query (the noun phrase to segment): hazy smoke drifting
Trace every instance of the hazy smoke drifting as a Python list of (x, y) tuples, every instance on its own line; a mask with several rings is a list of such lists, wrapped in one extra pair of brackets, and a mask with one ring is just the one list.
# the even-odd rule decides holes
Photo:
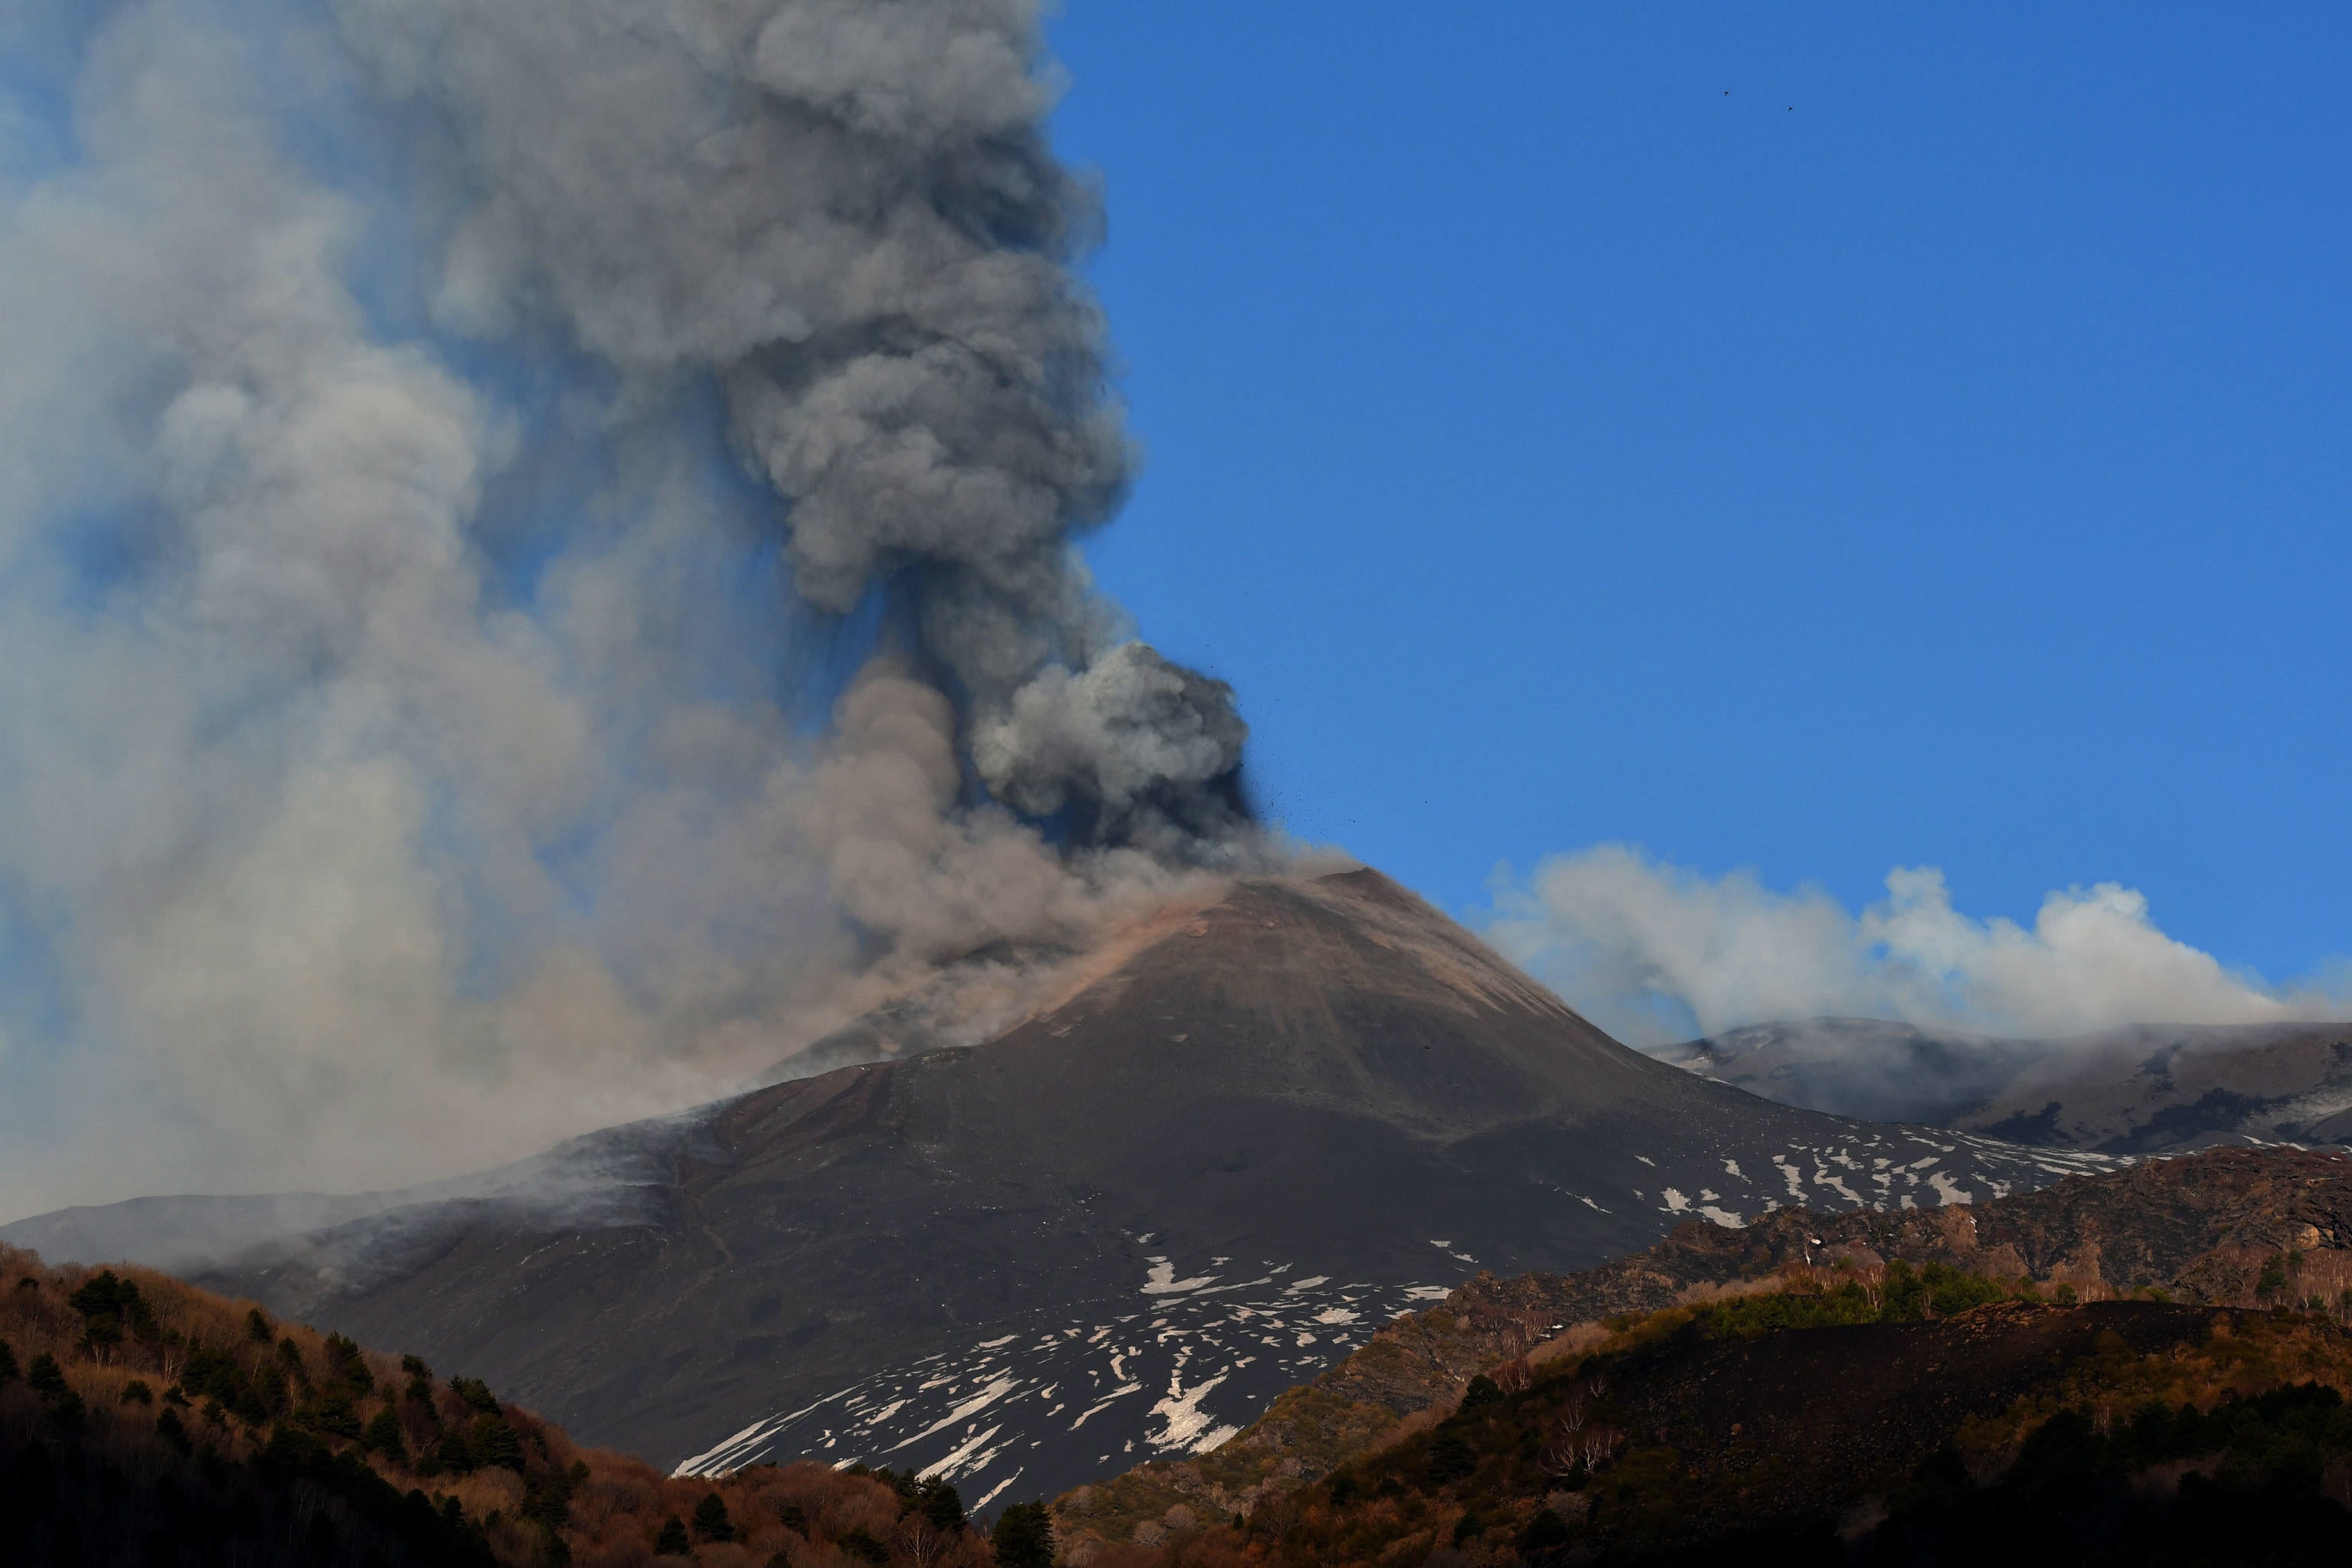
[[(710, 1091), (927, 965), (999, 940), (1067, 944), (1263, 853), (1234, 792), (1244, 731), (1226, 689), (1121, 637), (1069, 552), (1120, 500), (1131, 455), (1104, 380), (1103, 323), (1068, 266), (1095, 226), (1092, 201), (1046, 149), (1034, 5), (972, 0), (35, 0), (0, 24), (0, 1211), (165, 1186), (389, 1183), (526, 1150), (568, 1131)], [(844, 652), (868, 668), (836, 692), (824, 677)]]
[(1819, 889), (1779, 894), (1743, 872), (1713, 879), (1654, 862), (1621, 845), (1547, 859), (1526, 882), (1500, 881), (1489, 938), (1604, 1028), (1634, 1045), (1663, 1044), (1751, 1024), (1824, 1016), (1882, 1017), (1926, 1027), (2024, 1037), (2063, 1037), (2134, 1023), (2241, 1024), (2345, 1016), (2345, 999), (2315, 989), (2276, 989), (2168, 936), (2152, 923), (2144, 895), (2113, 883), (2047, 894), (2031, 930), (2001, 918), (1980, 920), (1954, 910), (1940, 871), (1924, 868), (1890, 872), (1886, 898), (1854, 916)]

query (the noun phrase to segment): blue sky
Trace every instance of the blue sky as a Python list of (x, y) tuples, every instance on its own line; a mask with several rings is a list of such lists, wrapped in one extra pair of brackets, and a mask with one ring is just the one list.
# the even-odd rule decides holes
[(1093, 268), (1119, 340), (1149, 468), (1126, 518), (1090, 550), (1101, 579), (1167, 650), (1235, 682), (1256, 733), (1251, 763), (1261, 796), (1297, 834), (1340, 842), (1454, 908), (1475, 907), (1493, 867), (1615, 839), (1713, 876), (1736, 868), (1863, 906), (1894, 865), (1941, 866), (1961, 908), (2028, 921), (2047, 889), (2116, 879), (2143, 890), (2170, 934), (2279, 979), (2352, 950), (2347, 816), (2352, 367), (2350, 12), (2326, 7), (1403, 6), (1072, 2), (1052, 36), (1075, 86), (1055, 121), (1059, 146), (1106, 181), (1109, 239)]

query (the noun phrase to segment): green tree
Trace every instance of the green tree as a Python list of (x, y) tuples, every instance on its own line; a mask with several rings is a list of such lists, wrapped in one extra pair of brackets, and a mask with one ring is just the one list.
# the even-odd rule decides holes
[(952, 1484), (940, 1478), (933, 1478), (921, 1483), (914, 1499), (916, 1506), (929, 1523), (940, 1531), (951, 1534), (961, 1531), (965, 1524), (965, 1515), (960, 1494)]
[(501, 1415), (485, 1415), (476, 1418), (467, 1439), (475, 1466), (483, 1468), (505, 1468), (520, 1474), (525, 1469), (525, 1458), (520, 1436), (511, 1424)]
[(566, 1470), (550, 1469), (528, 1489), (522, 1510), (524, 1517), (538, 1521), (552, 1531), (560, 1529), (569, 1521), (571, 1500), (578, 1486), (588, 1479), (589, 1471), (584, 1462), (576, 1462)]
[(714, 1542), (727, 1542), (734, 1539), (735, 1531), (724, 1500), (718, 1492), (709, 1492), (698, 1505), (693, 1515), (693, 1530), (695, 1534), (702, 1539)]
[(156, 1427), (157, 1435), (168, 1445), (184, 1455), (189, 1451), (191, 1443), (177, 1410), (167, 1406), (159, 1417)]
[(320, 1388), (305, 1402), (298, 1417), (303, 1425), (322, 1435), (352, 1440), (362, 1437), (362, 1426), (348, 1390), (339, 1385), (330, 1384)]
[(444, 1430), (432, 1454), (436, 1472), (444, 1469), (460, 1475), (469, 1473), (476, 1468), (474, 1457), (465, 1434), (453, 1427)]
[(254, 1341), (265, 1344), (271, 1342), (274, 1332), (272, 1325), (268, 1318), (258, 1307), (249, 1310), (247, 1319), (247, 1336)]
[(691, 1545), (685, 1524), (679, 1517), (672, 1515), (662, 1525), (656, 1536), (654, 1548), (656, 1555), (677, 1556), (689, 1555)]
[(999, 1517), (989, 1537), (998, 1568), (1052, 1568), (1054, 1546), (1051, 1514), (1043, 1501), (1010, 1504)]
[(34, 1391), (47, 1396), (55, 1397), (68, 1393), (68, 1385), (58, 1363), (51, 1353), (42, 1352), (34, 1357), (27, 1376), (27, 1384)]
[(1501, 1402), (1503, 1394), (1499, 1385), (1484, 1374), (1473, 1376), (1469, 1382), (1459, 1405), (1459, 1409), (1465, 1412)]
[(478, 1379), (453, 1375), (449, 1387), (467, 1407), (484, 1415), (499, 1414), (499, 1405), (486, 1384)]
[(862, 1527), (850, 1530), (836, 1538), (835, 1544), (844, 1554), (877, 1566), (888, 1561), (888, 1548)]
[(126, 1329), (142, 1341), (152, 1339), (157, 1330), (152, 1312), (135, 1282), (120, 1279), (110, 1270), (104, 1270), (87, 1280), (68, 1297), (68, 1305), (84, 1318), (84, 1343), (96, 1352), (120, 1342)]
[(379, 1454), (394, 1462), (404, 1464), (406, 1460), (404, 1432), (394, 1410), (389, 1405), (379, 1411), (368, 1423), (361, 1437), (362, 1449)]

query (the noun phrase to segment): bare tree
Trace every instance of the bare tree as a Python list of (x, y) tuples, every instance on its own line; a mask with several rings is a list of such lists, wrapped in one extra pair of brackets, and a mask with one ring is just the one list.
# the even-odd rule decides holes
[(957, 1544), (955, 1538), (937, 1529), (920, 1512), (910, 1512), (901, 1521), (897, 1532), (897, 1542), (905, 1559), (919, 1568), (935, 1568), (948, 1557)]

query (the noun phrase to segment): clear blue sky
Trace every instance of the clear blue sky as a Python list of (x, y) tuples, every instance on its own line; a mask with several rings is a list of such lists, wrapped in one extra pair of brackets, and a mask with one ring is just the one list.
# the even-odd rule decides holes
[(1478, 5), (1072, 0), (1052, 34), (1075, 85), (1055, 123), (1062, 150), (1105, 178), (1109, 240), (1096, 267), (1150, 468), (1127, 517), (1091, 551), (1098, 574), (1158, 643), (1236, 683), (1253, 725), (1260, 795), (1299, 835), (1340, 842), (1454, 908), (1475, 904), (1492, 867), (1614, 838), (1712, 874), (1742, 866), (1866, 903), (1890, 865), (1940, 864), (1969, 912), (2030, 917), (2045, 889), (2112, 879), (2144, 889), (2167, 931), (2280, 979), (2351, 948), (2352, 624), (2352, 8), (2332, 7)]

